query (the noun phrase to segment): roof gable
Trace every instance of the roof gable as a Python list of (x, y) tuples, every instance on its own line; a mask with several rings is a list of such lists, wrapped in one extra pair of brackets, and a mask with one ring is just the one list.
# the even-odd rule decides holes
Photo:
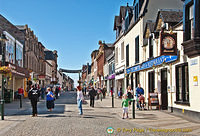
[(171, 26), (178, 24), (181, 20), (182, 21), (183, 16), (183, 12), (181, 10), (171, 9), (162, 9), (160, 10), (159, 10), (156, 18), (156, 22), (154, 27), (154, 31), (155, 30), (159, 31), (161, 28), (163, 24), (167, 23)]

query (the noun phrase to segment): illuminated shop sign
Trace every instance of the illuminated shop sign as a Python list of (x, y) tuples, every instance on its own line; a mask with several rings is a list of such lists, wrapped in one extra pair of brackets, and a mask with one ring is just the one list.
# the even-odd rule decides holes
[(162, 64), (163, 63), (169, 63), (174, 61), (178, 59), (178, 57), (176, 56), (161, 56), (159, 57), (154, 59), (140, 64), (140, 65), (135, 66), (127, 69), (126, 72), (128, 74), (131, 72), (135, 72), (151, 68), (154, 66), (157, 66)]

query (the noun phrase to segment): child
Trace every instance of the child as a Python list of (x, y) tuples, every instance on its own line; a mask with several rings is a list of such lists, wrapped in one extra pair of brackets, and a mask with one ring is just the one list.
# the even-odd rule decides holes
[(122, 105), (123, 109), (123, 115), (122, 119), (124, 119), (125, 113), (126, 113), (128, 119), (128, 108), (130, 99), (128, 99), (127, 94), (124, 94), (123, 97)]

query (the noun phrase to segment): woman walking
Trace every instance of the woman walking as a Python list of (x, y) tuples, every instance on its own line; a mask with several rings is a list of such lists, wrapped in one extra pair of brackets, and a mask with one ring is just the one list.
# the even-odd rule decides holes
[(82, 103), (84, 99), (81, 87), (79, 86), (77, 86), (77, 102), (79, 110), (79, 114), (82, 115), (83, 114), (82, 107)]
[(46, 104), (48, 111), (52, 111), (52, 110), (54, 107), (54, 98), (55, 100), (54, 96), (53, 92), (52, 92), (50, 87), (48, 87), (47, 90), (48, 91), (46, 97)]

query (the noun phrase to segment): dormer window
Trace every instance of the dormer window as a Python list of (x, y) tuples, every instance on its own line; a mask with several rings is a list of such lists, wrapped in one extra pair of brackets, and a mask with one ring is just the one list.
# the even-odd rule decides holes
[(133, 7), (134, 7), (134, 21), (136, 22), (138, 19), (140, 12), (142, 6), (144, 2), (144, 0), (135, 0)]
[(137, 21), (139, 14), (139, 8), (138, 3), (137, 3), (134, 8), (134, 13), (135, 17), (134, 15), (134, 20)]
[(128, 29), (129, 25), (129, 16), (128, 11), (127, 11), (125, 19), (125, 31)]

